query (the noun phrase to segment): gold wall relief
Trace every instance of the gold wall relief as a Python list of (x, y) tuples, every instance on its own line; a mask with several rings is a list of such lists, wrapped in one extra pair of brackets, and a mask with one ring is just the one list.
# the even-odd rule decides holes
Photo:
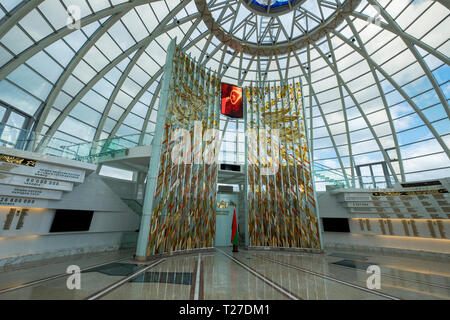
[(371, 231), (371, 226), (370, 221), (371, 220), (367, 219), (364, 221), (366, 222), (367, 230), (370, 231)]
[[(250, 139), (248, 149), (247, 170), (249, 189), (249, 238), (251, 246), (266, 246), (320, 248), (320, 238), (317, 221), (315, 198), (312, 182), (308, 143), (306, 137), (301, 89), (301, 83), (295, 81), (288, 85), (277, 83), (268, 83), (263, 87), (250, 86), (246, 88), (247, 114), (247, 125), (254, 131), (256, 139)], [(278, 163), (279, 167), (272, 172), (266, 168), (274, 168), (273, 163)], [(267, 153), (267, 157), (260, 155)]]
[(444, 228), (443, 222), (442, 220), (438, 220), (436, 221), (438, 228), (441, 238), (446, 239), (447, 239), (446, 234)]
[(364, 232), (365, 231), (363, 221), (364, 223), (363, 219), (359, 219), (360, 230)]
[(8, 163), (21, 165), (34, 167), (36, 165), (36, 161), (34, 160), (27, 159), (10, 155), (0, 154), (0, 161), (2, 161)]
[(384, 221), (381, 219), (377, 220), (379, 221), (380, 227), (383, 235), (386, 235), (386, 229), (385, 231)]
[(389, 217), (390, 216), (385, 213), (379, 213), (379, 215), (381, 218), (388, 219)]
[(389, 218), (387, 221), (388, 228), (390, 235), (394, 235), (393, 229), (392, 222)]
[(217, 204), (217, 208), (222, 209), (230, 207), (228, 206), (232, 206), (236, 207), (236, 204), (232, 201), (225, 202), (223, 199), (220, 203), (218, 201)]
[(28, 209), (22, 209), (20, 214), (18, 222), (16, 226), (16, 230), (18, 230), (22, 229), (22, 228), (24, 224), (24, 220), (25, 218), (28, 214)]
[(432, 237), (435, 238), (437, 237), (434, 229), (432, 220), (427, 220), (427, 225), (429, 230)]
[(408, 224), (406, 220), (401, 220), (404, 230), (404, 232), (406, 236), (410, 236), (410, 234)]
[(412, 231), (413, 229), (413, 233), (415, 237), (419, 237), (419, 232), (418, 232), (416, 224), (414, 220), (410, 220)]
[(4, 222), (3, 230), (9, 230), (12, 222), (14, 218), (16, 211), (17, 210), (13, 208), (12, 207), (6, 217), (5, 224)]
[[(147, 256), (156, 254), (214, 246), (216, 208), (216, 191), (218, 171), (217, 159), (205, 159), (204, 152), (213, 142), (213, 137), (206, 141), (202, 140), (208, 130), (214, 131), (219, 129), (220, 112), (220, 80), (215, 73), (209, 71), (179, 49), (174, 53), (172, 69), (170, 76), (170, 90), (164, 93), (168, 101), (162, 138), (160, 159), (155, 188), (147, 250)], [(181, 131), (183, 140), (177, 142), (175, 138)], [(174, 157), (174, 150), (179, 152), (180, 158)]]

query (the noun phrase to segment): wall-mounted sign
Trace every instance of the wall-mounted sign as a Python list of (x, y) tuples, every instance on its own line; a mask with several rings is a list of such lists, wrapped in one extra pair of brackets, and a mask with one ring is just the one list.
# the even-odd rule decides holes
[(234, 118), (243, 118), (243, 101), (242, 97), (243, 93), (243, 88), (224, 83), (222, 83), (222, 92), (221, 96), (222, 100), (221, 107), (221, 114)]
[(372, 200), (370, 196), (371, 195), (366, 194), (362, 195), (354, 194), (344, 194), (343, 200), (341, 197), (341, 200), (348, 201), (368, 201)]
[(27, 159), (20, 157), (9, 155), (4, 154), (0, 154), (0, 161), (21, 165), (34, 167), (36, 163), (36, 161), (34, 160)]
[(14, 196), (30, 198), (45, 199), (57, 200), (61, 199), (62, 191), (33, 188), (13, 186), (9, 185), (0, 185), (0, 196)]
[(55, 190), (68, 191), (73, 191), (73, 183), (69, 182), (40, 178), (3, 173), (0, 172), (0, 184), (5, 184), (10, 185), (31, 187), (47, 189)]
[(85, 171), (79, 169), (64, 167), (38, 162), (35, 163), (35, 166), (28, 166), (5, 162), (0, 162), (0, 172), (30, 176), (59, 180), (82, 183), (84, 181)]
[(12, 224), (15, 217), (15, 216), (19, 216), (18, 217), (15, 229), (18, 230), (22, 229), (22, 228), (24, 224), (25, 217), (30, 214), (28, 213), (29, 209), (25, 209), (19, 210), (21, 209), (10, 208), (9, 212), (6, 217), (3, 227), (3, 230), (10, 230)]
[(426, 187), (433, 186), (442, 185), (440, 181), (438, 180), (434, 181), (427, 181), (408, 183), (401, 183), (400, 185), (405, 188), (409, 188)]
[(0, 196), (0, 206), (16, 207), (37, 208), (48, 208), (49, 206), (50, 201), (48, 200), (34, 199), (18, 197), (2, 196)]

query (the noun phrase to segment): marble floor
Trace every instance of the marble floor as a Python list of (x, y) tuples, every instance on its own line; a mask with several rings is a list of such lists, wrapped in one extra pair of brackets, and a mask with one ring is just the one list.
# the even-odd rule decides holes
[[(138, 263), (132, 259), (133, 251), (121, 251), (96, 255), (68, 257), (61, 261), (0, 271), (0, 300), (72, 300), (91, 299), (124, 300), (128, 299), (139, 300), (239, 300), (243, 299), (256, 300), (307, 300), (349, 300), (450, 299), (450, 261), (438, 260), (432, 261), (428, 258), (410, 258), (361, 252), (328, 251), (323, 254), (277, 252), (244, 250), (234, 254), (230, 247), (219, 247), (215, 252), (165, 258), (145, 263)], [(381, 289), (367, 289), (367, 280), (370, 275), (366, 271), (370, 265), (379, 265), (381, 273)], [(80, 280), (80, 288), (69, 290), (67, 285), (69, 276), (66, 271), (69, 265), (77, 265), (81, 269)]]

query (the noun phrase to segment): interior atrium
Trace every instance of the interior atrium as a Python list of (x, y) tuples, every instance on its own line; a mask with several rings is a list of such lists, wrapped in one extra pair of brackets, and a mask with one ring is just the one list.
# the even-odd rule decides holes
[(0, 0), (0, 300), (286, 300), (450, 300), (450, 1), (443, 0)]

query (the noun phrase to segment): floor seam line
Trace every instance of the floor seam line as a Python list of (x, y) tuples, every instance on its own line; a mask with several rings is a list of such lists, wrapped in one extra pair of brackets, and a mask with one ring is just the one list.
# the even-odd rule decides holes
[(198, 257), (196, 277), (195, 282), (196, 280), (195, 287), (194, 296), (194, 300), (199, 300), (200, 281), (201, 265), (201, 254), (199, 254)]
[(161, 263), (166, 260), (163, 257), (162, 259), (152, 264), (134, 272), (134, 273), (108, 286), (85, 298), (84, 300), (96, 300), (112, 292), (127, 282), (135, 278), (139, 275), (143, 273)]
[[(423, 285), (436, 287), (438, 288), (445, 289), (449, 290), (450, 288), (449, 286), (444, 286), (437, 284), (425, 282), (418, 280), (412, 279), (408, 279), (395, 276), (386, 274), (384, 274), (384, 277), (388, 277), (394, 279), (395, 279), (412, 282)], [(347, 269), (351, 270), (355, 270), (360, 272), (364, 272), (365, 271), (360, 269), (347, 267), (346, 266), (338, 265), (334, 263), (330, 263), (338, 267)]]
[[(16, 290), (43, 283), (61, 278), (66, 276), (70, 276), (71, 275), (66, 273), (63, 273), (56, 275), (25, 283), (18, 286), (5, 288), (4, 289), (0, 289), (0, 294), (2, 294)], [(95, 268), (125, 260), (130, 259), (130, 257), (125, 257), (127, 258), (123, 258), (103, 263), (102, 263), (92, 266), (87, 267), (83, 269), (80, 269), (80, 272), (82, 272)]]
[(252, 274), (263, 281), (264, 282), (270, 285), (271, 287), (280, 292), (284, 295), (293, 300), (304, 300), (304, 299), (296, 295), (280, 285), (274, 281), (261, 274), (237, 259), (231, 256), (219, 249), (216, 249), (226, 256), (231, 260), (238, 264)]
[(382, 293), (376, 292), (373, 291), (357, 285), (335, 278), (306, 269), (296, 266), (281, 262), (277, 260), (259, 256), (257, 255), (253, 255), (261, 259), (271, 261), (280, 265), (284, 265), (284, 266), (299, 270), (299, 271), (311, 274), (312, 275), (316, 276), (345, 285), (370, 293), (387, 298), (393, 300), (401, 300), (403, 299), (397, 297)]

